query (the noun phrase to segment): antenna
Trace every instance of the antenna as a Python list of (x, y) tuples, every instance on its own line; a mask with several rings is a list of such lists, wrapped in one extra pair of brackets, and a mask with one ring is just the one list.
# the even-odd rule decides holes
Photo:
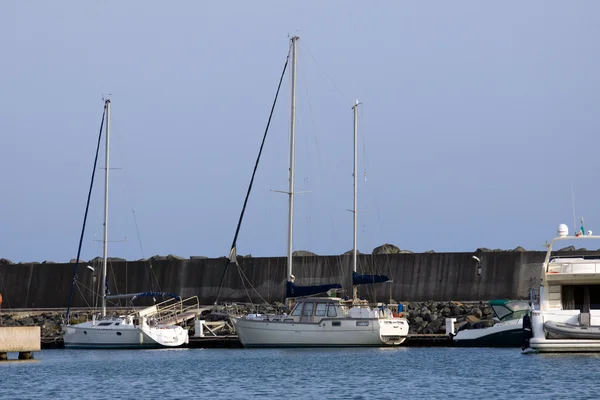
[(572, 182), (572, 200), (573, 218), (573, 232), (576, 232), (577, 230), (576, 220), (575, 205), (574, 189), (574, 185)]

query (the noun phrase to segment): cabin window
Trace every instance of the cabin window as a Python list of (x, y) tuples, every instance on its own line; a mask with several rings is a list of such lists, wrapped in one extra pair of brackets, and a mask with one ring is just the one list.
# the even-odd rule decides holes
[(564, 285), (562, 288), (562, 301), (563, 309), (569, 310), (578, 309), (582, 312), (588, 312), (592, 309), (600, 309), (600, 285)]
[(314, 303), (310, 302), (306, 302), (308, 303), (304, 303), (304, 307), (302, 315), (305, 316), (311, 316), (313, 315)]
[(339, 326), (337, 327), (341, 326), (341, 321), (333, 321), (332, 324), (332, 326)]
[(116, 322), (118, 323), (115, 323), (115, 326), (117, 326), (121, 323)]
[(498, 318), (498, 319), (502, 320), (503, 318), (511, 313), (511, 311), (503, 305), (494, 305), (492, 307)]
[(335, 305), (331, 304), (328, 307), (327, 312), (327, 316), (330, 317), (337, 317), (337, 311)]
[(356, 326), (369, 326), (369, 321), (356, 321)]
[(108, 326), (112, 325), (112, 322), (101, 322), (103, 323), (99, 323), (98, 326)]
[(302, 303), (298, 303), (294, 308), (292, 311), (291, 315), (294, 316), (301, 316), (302, 307)]
[(120, 333), (122, 332), (120, 332), (115, 333), (119, 336), (123, 335)]
[(315, 314), (315, 316), (322, 317), (326, 315), (326, 308), (327, 304), (325, 303), (317, 303)]

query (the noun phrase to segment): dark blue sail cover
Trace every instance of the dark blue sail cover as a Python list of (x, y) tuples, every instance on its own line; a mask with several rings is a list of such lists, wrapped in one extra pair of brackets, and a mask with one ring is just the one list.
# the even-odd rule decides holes
[(370, 284), (386, 282), (391, 281), (386, 275), (380, 275), (360, 274), (356, 273), (358, 272), (353, 272), (353, 285)]
[(180, 296), (171, 293), (159, 292), (142, 292), (144, 293), (139, 293), (132, 297), (131, 301), (135, 300), (136, 298), (152, 296), (153, 297), (160, 297), (167, 296), (175, 299), (179, 301), (181, 300)]
[(288, 281), (286, 285), (286, 298), (304, 297), (318, 294), (325, 293), (331, 289), (339, 289), (343, 287), (339, 284), (328, 284), (312, 286), (297, 286), (292, 282)]

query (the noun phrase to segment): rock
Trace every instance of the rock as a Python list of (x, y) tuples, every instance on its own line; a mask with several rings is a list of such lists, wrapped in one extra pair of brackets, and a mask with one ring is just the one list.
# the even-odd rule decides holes
[(455, 332), (457, 332), (459, 331), (467, 328), (469, 323), (466, 321), (460, 321), (462, 322), (457, 322), (454, 324)]
[(444, 324), (444, 321), (441, 319), (436, 319), (428, 324), (426, 329), (431, 331), (429, 332), (433, 334), (437, 333)]
[(433, 313), (427, 315), (427, 319), (426, 317), (425, 320), (431, 323), (440, 320), (437, 314)]
[(481, 319), (483, 314), (480, 308), (476, 307), (474, 307), (470, 310), (469, 315), (472, 316), (473, 316), (477, 318), (477, 319)]
[(527, 251), (526, 249), (520, 246), (517, 246), (516, 248), (511, 251), (518, 252), (523, 252)]
[(423, 320), (427, 322), (431, 322), (433, 321), (433, 317), (431, 313), (428, 309), (427, 312), (422, 314), (422, 316)]
[(41, 263), (43, 264), (57, 264), (57, 263), (53, 261), (48, 261), (46, 260)]
[(444, 307), (441, 311), (442, 316), (446, 318), (451, 317), (452, 313), (450, 308), (448, 307)]
[(34, 326), (35, 324), (35, 322), (33, 318), (29, 317), (26, 317), (19, 320), (20, 325), (23, 326)]
[(171, 254), (168, 254), (166, 257), (167, 260), (186, 260), (186, 258), (184, 257), (179, 256)]
[(479, 248), (475, 251), (478, 252), (492, 252), (492, 250), (488, 248)]
[(13, 264), (15, 263), (10, 260), (4, 258), (0, 258), (0, 265), (15, 265)]
[(432, 254), (436, 252), (433, 250), (429, 250), (424, 253), (428, 254)]
[[(77, 263), (77, 259), (73, 258), (75, 259), (71, 259), (69, 262), (72, 264)], [(84, 261), (80, 259), (79, 262), (80, 264), (84, 263)]]
[(208, 259), (208, 257), (206, 256), (190, 256), (190, 259)]
[(571, 246), (565, 247), (558, 250), (559, 251), (576, 251), (576, 249), (572, 244)]
[(394, 245), (386, 243), (382, 245), (373, 249), (372, 253), (373, 255), (388, 254), (400, 254), (401, 252), (400, 248)]
[(316, 256), (318, 255), (309, 251), (301, 250), (297, 250), (292, 253), (293, 256), (301, 257)]
[[(345, 252), (344, 251), (343, 255), (353, 255), (353, 250), (349, 250)], [(361, 252), (357, 250), (357, 255), (363, 254)]]
[(107, 257), (107, 262), (126, 262), (127, 260), (123, 258), (115, 257)]
[(102, 262), (103, 258), (100, 256), (98, 256), (89, 261), (90, 262)]
[(165, 256), (155, 255), (151, 257), (150, 256), (150, 260), (157, 261), (162, 261), (168, 259)]
[(480, 320), (480, 319), (473, 315), (469, 315), (466, 317), (466, 321), (470, 324), (474, 324), (481, 321)]
[(452, 314), (453, 318), (455, 316), (460, 316), (464, 314), (465, 314), (465, 308), (461, 306), (456, 306), (451, 309)]
[(426, 321), (422, 321), (420, 325), (417, 326), (417, 328), (416, 332), (419, 333), (423, 333), (423, 331), (427, 326), (428, 323)]

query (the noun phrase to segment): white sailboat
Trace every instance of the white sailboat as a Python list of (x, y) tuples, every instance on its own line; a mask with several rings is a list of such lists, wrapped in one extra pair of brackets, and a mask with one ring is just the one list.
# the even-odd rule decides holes
[[(394, 317), (387, 307), (372, 309), (355, 298), (350, 302), (336, 297), (297, 297), (295, 305), (290, 314), (274, 315), (250, 315), (242, 317), (231, 317), (241, 343), (247, 347), (314, 347), (399, 345), (407, 338), (409, 325), (407, 319)], [(309, 292), (307, 287), (296, 287), (294, 283), (292, 250), (293, 223), (295, 111), (296, 58), (298, 37), (292, 37), (292, 107), (289, 193), (288, 249), (287, 260), (288, 271), (287, 294), (289, 298)], [(353, 270), (356, 275), (357, 248), (356, 231), (357, 205), (357, 102), (354, 106), (354, 227)]]
[[(78, 349), (107, 349), (173, 347), (180, 346), (188, 342), (188, 331), (180, 326), (174, 324), (181, 322), (182, 301), (178, 299), (172, 299), (135, 312), (127, 315), (116, 317), (108, 317), (106, 311), (107, 289), (106, 285), (108, 246), (108, 209), (110, 130), (110, 100), (106, 99), (105, 104), (106, 126), (104, 194), (104, 228), (101, 285), (101, 313), (100, 318), (72, 325), (69, 324), (69, 311), (67, 311), (66, 324), (62, 326), (64, 337), (65, 348)], [(140, 293), (129, 295), (118, 295), (114, 298), (140, 296)]]
[(558, 235), (547, 247), (547, 253), (543, 264), (539, 297), (539, 305), (532, 307), (530, 323), (524, 323), (524, 328), (531, 336), (524, 347), (525, 351), (531, 349), (538, 352), (600, 352), (600, 257), (596, 255), (592, 256), (552, 256), (553, 245), (557, 242), (565, 240), (579, 241), (592, 239), (600, 240), (600, 236), (592, 235), (591, 231), (585, 232), (582, 219), (581, 230), (574, 236), (568, 236), (568, 226), (562, 223), (558, 229)]

